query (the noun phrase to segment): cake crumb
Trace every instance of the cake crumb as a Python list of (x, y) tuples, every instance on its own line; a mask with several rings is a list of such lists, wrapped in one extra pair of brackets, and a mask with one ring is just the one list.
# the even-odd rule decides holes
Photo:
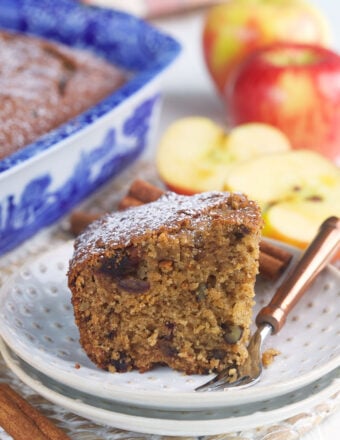
[(271, 349), (267, 349), (262, 355), (262, 362), (264, 367), (266, 368), (270, 366), (273, 362), (276, 356), (280, 355), (282, 353), (278, 350), (273, 348), (269, 348)]

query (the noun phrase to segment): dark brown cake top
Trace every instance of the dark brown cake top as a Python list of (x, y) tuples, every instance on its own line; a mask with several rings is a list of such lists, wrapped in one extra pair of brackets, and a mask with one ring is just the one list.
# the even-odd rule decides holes
[(0, 97), (1, 101), (0, 112), (0, 159), (10, 154), (87, 109), (111, 93), (125, 81), (125, 75), (117, 68), (92, 53), (29, 35), (11, 32), (0, 31)]
[(90, 254), (101, 254), (106, 247), (115, 248), (129, 246), (131, 243), (155, 232), (159, 233), (165, 231), (174, 233), (184, 228), (189, 233), (203, 227), (213, 221), (226, 220), (232, 225), (243, 225), (251, 230), (257, 230), (261, 224), (261, 215), (259, 207), (255, 202), (251, 201), (244, 195), (236, 193), (220, 192), (209, 192), (188, 196), (181, 195), (171, 192), (167, 192), (155, 202), (149, 203), (120, 212), (109, 214), (91, 224), (75, 241), (75, 253), (74, 258), (78, 263), (85, 259)]

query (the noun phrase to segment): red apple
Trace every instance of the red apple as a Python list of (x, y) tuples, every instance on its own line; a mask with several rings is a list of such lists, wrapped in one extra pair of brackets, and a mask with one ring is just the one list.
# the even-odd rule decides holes
[(208, 11), (204, 21), (202, 38), (203, 52), (207, 67), (218, 89), (222, 93), (232, 74), (233, 69), (254, 49), (279, 41), (285, 41), (305, 43), (316, 43), (322, 45), (328, 45), (330, 40), (330, 30), (327, 20), (320, 11), (305, 0), (229, 0), (229, 1), (213, 7)]
[(287, 43), (278, 43), (258, 50), (251, 54), (239, 67), (235, 73), (234, 81), (226, 91), (225, 97), (228, 114), (233, 125), (255, 121), (270, 124), (280, 129), (290, 140), (293, 148), (300, 149), (312, 149), (324, 155), (340, 165), (340, 56), (334, 51), (315, 45)]

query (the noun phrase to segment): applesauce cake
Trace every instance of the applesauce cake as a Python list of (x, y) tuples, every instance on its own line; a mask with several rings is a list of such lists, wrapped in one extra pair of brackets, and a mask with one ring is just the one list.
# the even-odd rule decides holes
[(0, 160), (19, 150), (48, 132), (84, 112), (112, 93), (126, 82), (126, 74), (115, 66), (91, 52), (71, 47), (55, 42), (27, 34), (0, 30), (0, 97), (1, 101), (0, 112)]
[(260, 209), (255, 202), (251, 201), (244, 195), (219, 192), (200, 193), (189, 197), (168, 192), (154, 202), (107, 215), (94, 222), (76, 239), (68, 273), (68, 282), (72, 297), (75, 319), (80, 335), (80, 342), (88, 356), (98, 367), (113, 372), (124, 372), (137, 369), (142, 373), (157, 365), (165, 365), (188, 374), (203, 374), (220, 371), (228, 365), (237, 365), (243, 363), (247, 356), (246, 346), (250, 335), (255, 280), (258, 269), (259, 246), (262, 224)]

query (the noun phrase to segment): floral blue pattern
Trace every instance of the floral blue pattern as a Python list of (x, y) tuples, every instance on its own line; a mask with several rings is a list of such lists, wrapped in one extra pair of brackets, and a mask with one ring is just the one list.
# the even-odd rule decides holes
[[(0, 161), (0, 255), (13, 248), (45, 226), (49, 225), (68, 212), (78, 203), (110, 178), (115, 176), (140, 156), (147, 146), (157, 117), (160, 98), (159, 77), (176, 57), (180, 50), (180, 45), (173, 39), (143, 21), (128, 14), (102, 8), (85, 6), (73, 0), (0, 0), (0, 28), (28, 33), (57, 41), (71, 46), (90, 50), (129, 72), (129, 79), (121, 88), (87, 111), (14, 154)], [(65, 161), (72, 163), (71, 171), (56, 169), (56, 164), (47, 158), (51, 154), (60, 154)], [(71, 159), (70, 150), (80, 150), (76, 159)], [(23, 170), (31, 172), (28, 179)], [(90, 130), (95, 130), (95, 138)]]
[[(116, 130), (112, 129), (108, 131), (105, 137), (99, 145), (88, 153), (83, 152), (71, 175), (63, 185), (56, 190), (51, 190), (52, 178), (49, 173), (34, 177), (25, 187), (20, 198), (16, 204), (13, 194), (9, 194), (4, 202), (0, 206), (0, 249), (2, 254), (31, 235), (36, 229), (52, 222), (60, 217), (60, 213), (70, 209), (85, 196), (107, 180), (111, 176), (116, 174), (132, 161), (131, 159), (138, 157), (145, 147), (148, 130), (153, 107), (159, 98), (159, 94), (145, 101), (135, 109), (131, 116), (126, 119), (123, 129), (127, 138), (133, 138), (134, 142), (132, 148), (125, 145), (117, 147), (116, 137)], [(117, 153), (117, 148), (121, 151)]]

